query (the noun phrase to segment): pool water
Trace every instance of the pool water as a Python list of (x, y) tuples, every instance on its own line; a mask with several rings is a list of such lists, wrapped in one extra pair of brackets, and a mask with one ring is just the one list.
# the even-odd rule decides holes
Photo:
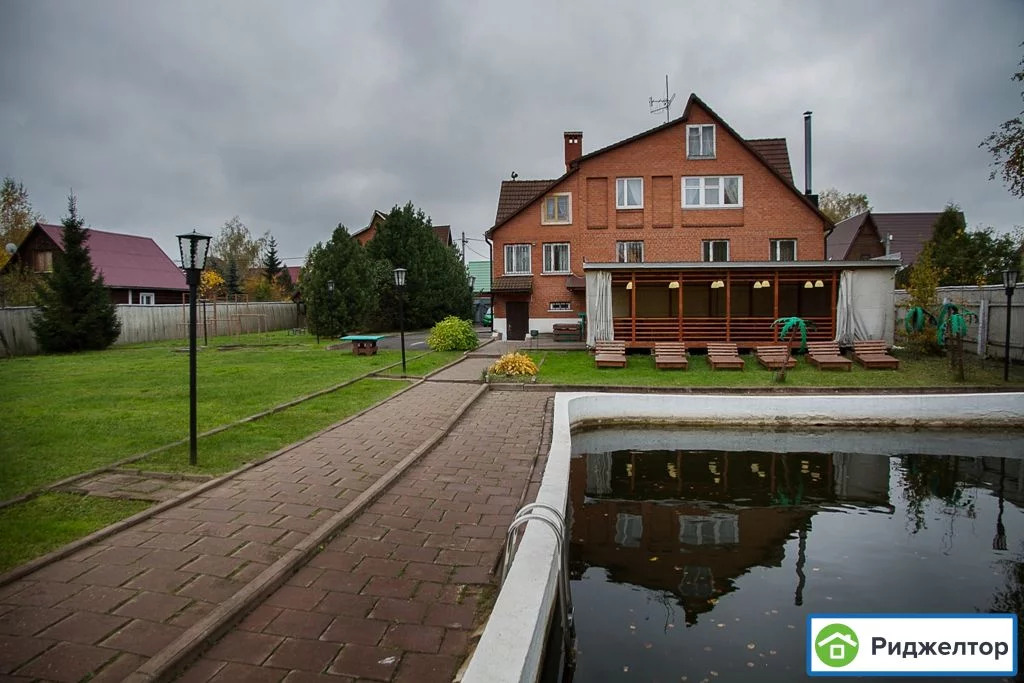
[(992, 457), (651, 450), (625, 450), (574, 455), (570, 467), (570, 568), (579, 654), (572, 681), (806, 681), (805, 622), (809, 613), (863, 612), (1018, 612), (1024, 607), (1024, 460)]

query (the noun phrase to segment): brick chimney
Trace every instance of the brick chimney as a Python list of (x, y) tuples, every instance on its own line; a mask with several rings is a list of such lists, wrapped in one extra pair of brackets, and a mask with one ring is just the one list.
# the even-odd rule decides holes
[(570, 165), (582, 156), (582, 131), (566, 131), (564, 134), (564, 144), (566, 172), (570, 170)]

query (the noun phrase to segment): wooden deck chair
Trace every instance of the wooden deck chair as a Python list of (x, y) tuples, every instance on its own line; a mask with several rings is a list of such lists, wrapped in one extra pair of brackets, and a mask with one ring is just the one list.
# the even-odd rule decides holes
[(714, 371), (720, 368), (729, 369), (743, 369), (745, 365), (743, 359), (739, 355), (736, 343), (708, 343), (707, 348), (707, 359), (710, 366)]
[(841, 355), (838, 343), (835, 341), (825, 341), (821, 342), (807, 342), (807, 361), (821, 370), (830, 369), (844, 369), (848, 371), (852, 369), (853, 362), (849, 359)]
[(785, 345), (773, 344), (775, 345), (764, 345), (755, 347), (755, 355), (760, 365), (768, 369), (776, 370), (781, 368), (785, 362), (786, 369), (795, 367), (796, 360), (788, 351)]
[(900, 360), (888, 354), (885, 341), (881, 339), (854, 341), (853, 359), (865, 368), (874, 369), (880, 368), (899, 369)]
[(656, 342), (653, 354), (657, 369), (686, 369), (688, 365), (688, 357), (686, 348), (684, 342)]
[(623, 341), (605, 340), (597, 340), (595, 343), (595, 363), (597, 367), (617, 367), (622, 368), (626, 367), (625, 343)]

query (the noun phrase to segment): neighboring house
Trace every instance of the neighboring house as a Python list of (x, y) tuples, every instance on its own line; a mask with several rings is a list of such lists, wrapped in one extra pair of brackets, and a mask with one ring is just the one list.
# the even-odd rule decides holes
[[(376, 231), (387, 217), (387, 215), (378, 210), (375, 210), (368, 226), (352, 234), (351, 237), (364, 246), (376, 235)], [(447, 246), (454, 246), (449, 225), (434, 225), (432, 228), (436, 237)]]
[(837, 223), (827, 239), (827, 257), (831, 260), (859, 260), (898, 255), (903, 266), (911, 266), (917, 259), (924, 245), (932, 237), (934, 225), (943, 212), (921, 212), (883, 213), (867, 211)]
[(475, 323), (482, 323), (487, 309), (490, 305), (491, 277), (491, 261), (470, 261), (466, 263), (466, 268), (469, 275), (474, 278), (473, 285), (473, 318)]
[[(117, 304), (180, 304), (187, 300), (188, 290), (183, 272), (160, 248), (152, 238), (90, 229), (86, 231), (86, 243), (94, 269), (102, 275), (113, 302)], [(63, 250), (62, 226), (36, 223), (22, 242), (4, 270), (21, 262), (36, 273), (52, 272), (54, 256)]]
[[(586, 312), (588, 344), (597, 339), (622, 339), (631, 347), (651, 347), (658, 340), (682, 340), (699, 347), (710, 341), (733, 341), (745, 348), (773, 340), (773, 319), (797, 315), (816, 324), (810, 338), (852, 341), (853, 335), (892, 338), (893, 314), (881, 291), (891, 298), (894, 264), (877, 262), (829, 263), (825, 257), (825, 234), (833, 226), (812, 200), (794, 186), (785, 138), (745, 140), (695, 95), (691, 95), (680, 118), (585, 155), (580, 131), (564, 132), (565, 173), (557, 179), (503, 181), (494, 225), (486, 234), (494, 243), (493, 281), (494, 327), (511, 339), (522, 339), (532, 330), (549, 333), (555, 323), (576, 322), (579, 313)], [(858, 311), (855, 332), (852, 297), (839, 297), (841, 279), (851, 284), (856, 278), (874, 283), (858, 290), (857, 307), (864, 301), (870, 312)]]

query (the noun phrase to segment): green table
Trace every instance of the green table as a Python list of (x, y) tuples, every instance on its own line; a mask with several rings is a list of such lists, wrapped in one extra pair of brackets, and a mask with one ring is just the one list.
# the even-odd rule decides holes
[(387, 335), (348, 335), (338, 338), (342, 341), (350, 341), (352, 344), (352, 351), (354, 355), (375, 355), (377, 352), (377, 344), (379, 340), (387, 337)]

